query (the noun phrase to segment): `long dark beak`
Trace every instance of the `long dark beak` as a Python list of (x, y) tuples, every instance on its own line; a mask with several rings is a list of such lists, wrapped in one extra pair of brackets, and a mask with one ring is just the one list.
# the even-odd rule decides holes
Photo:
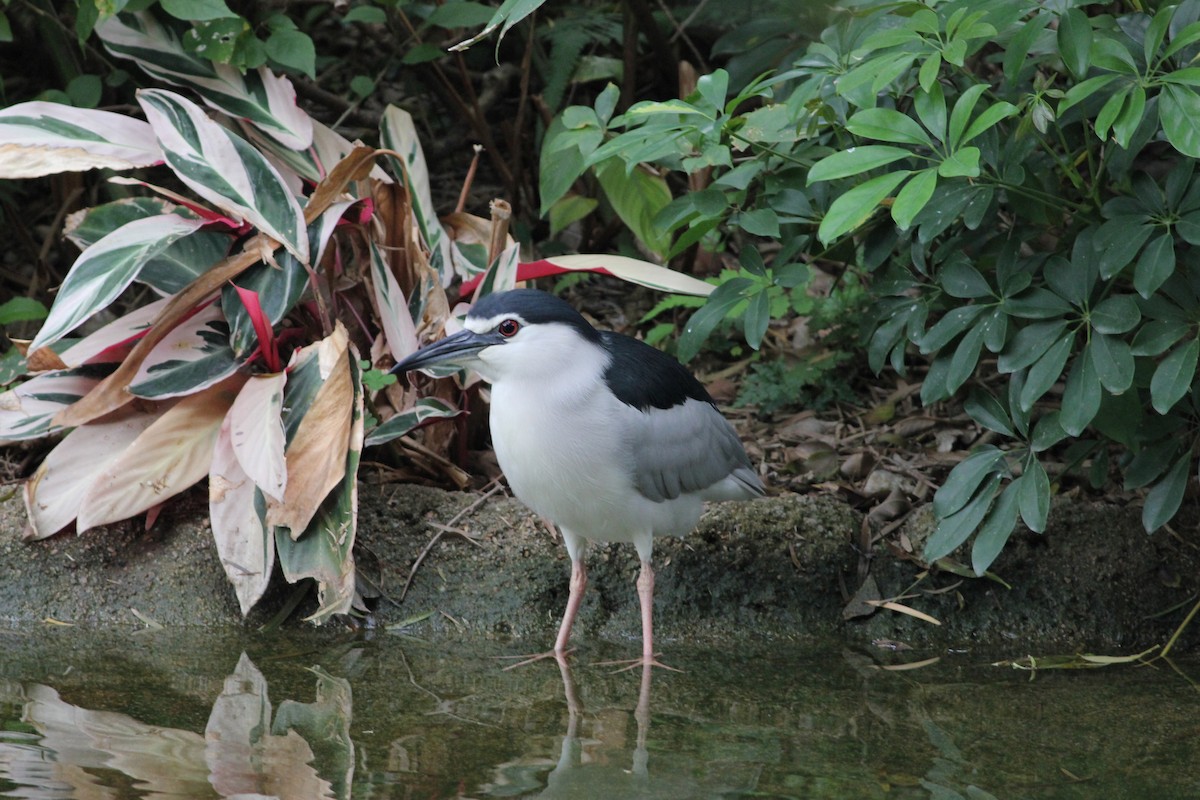
[(391, 374), (403, 374), (410, 371), (443, 365), (466, 366), (482, 350), (491, 346), (501, 344), (506, 340), (495, 332), (479, 333), (468, 330), (464, 330), (427, 346), (412, 354), (398, 363), (390, 370)]

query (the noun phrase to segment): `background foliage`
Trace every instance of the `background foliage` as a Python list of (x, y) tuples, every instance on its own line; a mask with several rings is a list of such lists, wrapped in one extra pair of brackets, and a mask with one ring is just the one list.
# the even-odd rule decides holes
[[(130, 0), (125, 13), (148, 9), (166, 26), (193, 73), (162, 64), (146, 69), (151, 85), (184, 83), (228, 129), (250, 130), (252, 145), (305, 181), (303, 196), (328, 174), (287, 153), (268, 115), (256, 120), (206, 81), (284, 72), (322, 128), (389, 146), (386, 104), (412, 108), (411, 134), (442, 174), (476, 175), (462, 189), (432, 181), (412, 217), (450, 299), (514, 279), (516, 258), (501, 270), (486, 222), (463, 213), (497, 196), (510, 200), (515, 241), (554, 262), (525, 276), (563, 270), (566, 251), (614, 252), (702, 277), (711, 287), (691, 297), (665, 297), (645, 313), (646, 336), (684, 359), (742, 357), (749, 366), (741, 397), (764, 414), (801, 405), (846, 402), (854, 364), (917, 382), (923, 405), (959, 404), (987, 434), (940, 483), (932, 505), (939, 522), (920, 557), (933, 564), (969, 541), (973, 572), (985, 573), (1018, 524), (1044, 531), (1055, 491), (1072, 484), (1141, 494), (1147, 531), (1160, 530), (1179, 512), (1196, 471), (1200, 293), (1193, 248), (1200, 244), (1200, 66), (1200, 0), (1158, 5), (1006, 0), (846, 1), (833, 8), (793, 3), (671, 5), (526, 2), (415, 4), (377, 0), (338, 11), (323, 2), (292, 9), (209, 0)], [(7, 101), (46, 99), (129, 111), (134, 86), (146, 80), (114, 43), (96, 44), (112, 9), (85, 2), (70, 20), (31, 0), (7, 4), (0, 35), (46, 34), (58, 86), (6, 78)], [(44, 266), (0, 312), (7, 325), (27, 325), (46, 313), (46, 285), (67, 284), (26, 212), (20, 184), (0, 188), (3, 213)], [(95, 206), (128, 190), (75, 177), (52, 184), (58, 208)], [(245, 346), (288, 329), (258, 329), (245, 317), (233, 336)], [(172, 98), (154, 88), (140, 96), (147, 117)], [(210, 219), (198, 234), (179, 221), (182, 242), (217, 235)], [(813, 347), (788, 334), (799, 319), (817, 334)], [(0, 380), (10, 382), (24, 369), (10, 350)], [(442, 226), (457, 233), (454, 254), (435, 241)], [(304, 239), (275, 230), (278, 237), (301, 248)], [(393, 312), (374, 302), (379, 326)], [(51, 211), (37, 225), (60, 228)], [(374, 197), (375, 220), (390, 218)], [(170, 164), (185, 184), (185, 164)]]

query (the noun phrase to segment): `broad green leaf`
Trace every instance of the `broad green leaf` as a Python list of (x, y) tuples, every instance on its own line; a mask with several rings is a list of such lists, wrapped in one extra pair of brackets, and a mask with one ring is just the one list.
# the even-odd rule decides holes
[(1175, 462), (1166, 476), (1147, 493), (1144, 503), (1142, 518), (1143, 526), (1148, 533), (1153, 533), (1172, 519), (1178, 511), (1187, 488), (1191, 472), (1192, 454), (1187, 452)]
[(1176, 266), (1176, 257), (1173, 237), (1169, 232), (1163, 234), (1149, 242), (1141, 254), (1135, 267), (1133, 282), (1135, 288), (1142, 297), (1147, 299), (1174, 273)]
[(754, 293), (749, 299), (743, 322), (744, 333), (747, 343), (753, 350), (758, 350), (771, 320), (770, 305), (771, 297), (766, 289)]
[(1033, 364), (1048, 350), (1059, 341), (1067, 325), (1066, 320), (1059, 319), (1031, 324), (1019, 330), (1007, 348), (999, 357), (997, 367), (1001, 373), (1011, 373)]
[(64, 172), (104, 168), (119, 170), (150, 166), (162, 162), (163, 154), (150, 126), (143, 121), (121, 114), (41, 101), (30, 101), (0, 110), (0, 140), (5, 144), (0, 150), (0, 178), (32, 178)]
[(937, 170), (938, 174), (945, 178), (964, 177), (971, 178), (978, 177), (980, 173), (979, 163), (980, 153), (979, 149), (971, 146), (961, 148), (950, 155), (938, 165)]
[(1035, 453), (1043, 452), (1065, 439), (1068, 435), (1061, 425), (1061, 412), (1056, 410), (1042, 415), (1038, 420), (1034, 427), (1030, 442), (1030, 450)]
[(1070, 436), (1079, 436), (1095, 417), (1100, 408), (1102, 396), (1102, 390), (1088, 344), (1075, 359), (1066, 382), (1063, 397), (1060, 424)]
[(964, 404), (964, 409), (973, 420), (985, 428), (1002, 434), (1011, 438), (1017, 438), (1017, 434), (1013, 428), (1007, 412), (996, 397), (986, 390), (974, 389)]
[(956, 147), (966, 144), (981, 135), (1002, 120), (1017, 114), (1018, 108), (1012, 104), (1004, 101), (999, 101), (983, 110), (967, 127)]
[(1164, 40), (1177, 7), (1165, 7), (1153, 15), (1146, 29), (1143, 40), (1143, 59), (1148, 65), (1152, 62), (1157, 51)]
[(1153, 408), (1160, 414), (1166, 415), (1192, 388), (1195, 376), (1198, 356), (1200, 356), (1200, 340), (1193, 338), (1173, 351), (1159, 363), (1152, 378), (1150, 388)]
[(622, 221), (653, 252), (663, 255), (670, 249), (671, 241), (669, 234), (653, 225), (654, 217), (673, 199), (664, 177), (638, 167), (627, 173), (620, 160), (614, 158), (597, 165), (594, 172), (607, 198)]
[(993, 473), (987, 476), (978, 492), (957, 512), (941, 519), (936, 529), (926, 542), (923, 554), (925, 561), (931, 563), (951, 553), (969, 537), (982, 522), (990, 507), (1001, 479), (1000, 475)]
[(753, 235), (771, 238), (778, 238), (780, 234), (779, 217), (772, 208), (767, 207), (742, 211), (732, 219), (741, 229)]
[(1099, 255), (1098, 269), (1100, 277), (1106, 280), (1117, 274), (1129, 264), (1154, 231), (1152, 226), (1129, 221), (1125, 219), (1112, 219), (1100, 226), (1094, 240), (1094, 246)]
[(573, 224), (589, 216), (599, 205), (599, 200), (572, 192), (563, 196), (551, 205), (546, 213), (550, 226), (550, 238), (556, 237)]
[(1077, 83), (1067, 90), (1056, 111), (1057, 116), (1061, 118), (1068, 109), (1092, 96), (1118, 79), (1118, 75), (1109, 73), (1092, 77)]
[(1115, 396), (1126, 392), (1132, 383), (1134, 372), (1134, 361), (1128, 343), (1121, 339), (1103, 334), (1094, 334), (1091, 341), (1092, 360), (1098, 377), (1103, 387)]
[(137, 281), (153, 288), (164, 295), (172, 295), (178, 293), (200, 276), (229, 255), (229, 250), (235, 239), (230, 233), (202, 230), (177, 240), (160, 253), (147, 261), (137, 275)]
[(932, 147), (933, 143), (917, 122), (910, 117), (894, 109), (880, 108), (860, 110), (847, 120), (845, 128), (853, 134), (867, 138), (895, 143)]
[(987, 84), (979, 83), (971, 86), (964, 90), (957, 100), (951, 112), (948, 124), (948, 133), (947, 144), (952, 152), (956, 150), (963, 139), (963, 134), (980, 97), (988, 88)]
[(1061, 375), (1072, 349), (1075, 339), (1075, 333), (1069, 330), (1057, 341), (1030, 367), (1020, 395), (1020, 405), (1023, 410), (1029, 411), (1037, 400), (1041, 398), (1057, 381)]
[(943, 89), (939, 83), (934, 83), (916, 93), (913, 99), (914, 107), (921, 122), (938, 141), (944, 141), (946, 137), (947, 109)]
[(892, 218), (901, 229), (905, 230), (911, 225), (913, 220), (933, 195), (933, 191), (937, 186), (937, 169), (924, 169), (914, 175), (896, 194), (896, 199), (892, 201)]
[[(227, 64), (216, 64), (205, 58), (186, 52), (172, 31), (159, 23), (149, 13), (108, 15), (96, 27), (96, 32), (110, 52), (119, 57), (133, 60), (150, 75), (169, 84), (188, 87), (199, 93), (205, 103), (234, 119), (244, 120), (282, 147), (293, 152), (302, 153), (315, 144), (314, 136), (318, 126), (297, 104), (294, 89), (288, 79), (277, 76), (264, 66), (245, 73)], [(316, 181), (321, 176), (314, 173), (306, 176)]]
[(1029, 529), (1038, 533), (1044, 532), (1050, 508), (1051, 490), (1048, 475), (1038, 460), (1032, 458), (1027, 461), (1025, 471), (1021, 478), (1021, 485), (1017, 492), (1017, 503), (1021, 518)]
[(1033, 45), (1047, 25), (1051, 18), (1051, 13), (1037, 13), (1028, 21), (1019, 26), (1016, 33), (1012, 36), (1003, 54), (1003, 71), (1007, 82), (1011, 85), (1016, 83), (1021, 72), (1025, 65), (1028, 54)]
[(448, 2), (435, 6), (425, 21), (429, 24), (444, 28), (454, 28), (473, 27), (487, 24), (495, 12), (494, 8), (481, 3), (463, 0), (459, 2)]
[(1018, 513), (1017, 498), (1022, 478), (1017, 478), (1005, 488), (980, 527), (972, 546), (972, 566), (976, 575), (983, 576), (1004, 547), (1016, 525)]
[(1200, 22), (1192, 22), (1181, 29), (1173, 33), (1171, 40), (1163, 52), (1163, 58), (1169, 58), (1177, 53), (1181, 50), (1200, 41)]
[(1072, 7), (1065, 10), (1060, 16), (1057, 36), (1059, 48), (1064, 63), (1077, 80), (1084, 78), (1090, 65), (1093, 32), (1090, 20), (1081, 9)]
[(951, 470), (945, 481), (935, 494), (933, 501), (933, 511), (940, 518), (946, 518), (962, 509), (975, 494), (980, 486), (989, 476), (994, 475), (1003, 467), (1004, 452), (989, 444), (968, 456)]
[(697, 354), (708, 337), (736, 305), (744, 300), (744, 292), (754, 284), (747, 278), (733, 278), (723, 283), (714, 290), (703, 307), (692, 314), (685, 326), (678, 343), (677, 355), (680, 361), (686, 363)]
[(1093, 329), (1099, 333), (1106, 334), (1121, 334), (1133, 329), (1141, 321), (1141, 314), (1136, 302), (1132, 296), (1127, 294), (1110, 295), (1091, 310), (1089, 318)]
[(1200, 95), (1188, 87), (1172, 84), (1166, 84), (1159, 96), (1159, 116), (1165, 133), (1169, 142), (1184, 155), (1190, 158), (1200, 158)]
[(1028, 319), (1048, 319), (1058, 317), (1071, 313), (1072, 309), (1069, 303), (1057, 294), (1040, 287), (1033, 287), (1017, 296), (1004, 299), (1004, 308), (1010, 315)]
[(986, 320), (971, 329), (963, 338), (952, 357), (946, 377), (945, 389), (951, 393), (955, 392), (974, 374), (987, 330)]
[(161, 7), (168, 14), (178, 19), (190, 21), (201, 20), (209, 20), (236, 16), (227, 6), (225, 0), (161, 0)]
[(139, 101), (157, 135), (168, 164), (182, 181), (200, 195), (237, 219), (245, 219), (267, 235), (279, 241), (303, 263), (309, 262), (308, 242), (302, 211), (287, 184), (272, 165), (256, 150), (235, 134), (212, 121), (195, 104), (172, 92), (151, 89), (138, 91)]
[(266, 40), (266, 53), (275, 62), (282, 66), (297, 70), (311, 78), (315, 78), (316, 58), (315, 46), (310, 36), (302, 31), (281, 29), (272, 32)]
[(497, 40), (497, 49), (504, 36), (513, 26), (538, 9), (547, 0), (504, 0), (483, 30), (473, 37), (453, 45), (449, 49), (456, 52), (465, 50), (491, 33), (498, 28), (502, 28)]
[(942, 68), (942, 54), (937, 52), (929, 54), (921, 64), (921, 68), (917, 73), (917, 83), (923, 90), (927, 92), (937, 85), (938, 73)]
[(969, 299), (989, 296), (992, 292), (990, 285), (980, 272), (965, 259), (956, 259), (949, 261), (939, 274), (939, 278), (943, 289), (952, 297)]
[(860, 226), (893, 191), (902, 182), (912, 173), (907, 169), (872, 178), (838, 197), (832, 204), (819, 226), (818, 235), (821, 241), (827, 244)]
[(464, 411), (439, 398), (433, 397), (425, 397), (417, 400), (411, 409), (396, 414), (370, 431), (366, 436), (365, 445), (369, 447), (382, 444), (405, 435), (435, 420), (452, 418), (462, 415)]
[(136, 277), (146, 262), (161, 253), (175, 241), (196, 231), (204, 224), (204, 220), (190, 219), (172, 214), (138, 219), (124, 225), (88, 247), (72, 266), (57, 295), (47, 320), (30, 345), (30, 352), (55, 342), (114, 301)]
[(887, 145), (865, 145), (851, 148), (833, 154), (815, 163), (809, 171), (807, 179), (807, 184), (852, 176), (880, 167), (911, 156), (911, 151)]
[(970, 326), (987, 308), (982, 305), (960, 305), (950, 310), (917, 341), (923, 354), (935, 353), (951, 341)]
[(0, 327), (20, 322), (42, 320), (48, 316), (48, 309), (39, 301), (33, 298), (17, 296), (10, 299), (0, 304)]
[(1124, 105), (1122, 111), (1113, 124), (1112, 129), (1113, 138), (1121, 148), (1128, 148), (1134, 135), (1143, 121), (1147, 99), (1145, 90), (1139, 85), (1135, 85), (1129, 95), (1128, 100)]
[(1095, 118), (1095, 134), (1102, 140), (1107, 139), (1110, 128), (1125, 104), (1133, 87), (1133, 84), (1126, 84), (1110, 95)]
[(1190, 328), (1188, 324), (1180, 321), (1151, 320), (1139, 329), (1133, 340), (1131, 351), (1134, 356), (1158, 356), (1171, 347), (1186, 335)]

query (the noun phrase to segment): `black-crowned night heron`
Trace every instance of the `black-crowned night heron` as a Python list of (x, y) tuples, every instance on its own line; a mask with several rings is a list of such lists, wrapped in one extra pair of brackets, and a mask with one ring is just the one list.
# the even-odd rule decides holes
[(684, 535), (696, 526), (707, 500), (746, 500), (762, 495), (764, 490), (739, 439), (702, 385), (677, 360), (634, 338), (593, 328), (570, 304), (539, 290), (514, 290), (485, 296), (469, 311), (462, 331), (426, 347), (395, 365), (393, 374), (447, 364), (470, 368), (492, 384), (490, 422), (492, 441), (500, 466), (518, 500), (559, 526), (572, 563), (568, 603), (551, 656), (563, 657), (587, 581), (583, 556), (587, 540), (633, 542), (642, 562), (637, 584), (643, 628), (643, 655), (630, 665), (655, 665), (652, 629), (653, 569), (650, 565), (654, 536)]

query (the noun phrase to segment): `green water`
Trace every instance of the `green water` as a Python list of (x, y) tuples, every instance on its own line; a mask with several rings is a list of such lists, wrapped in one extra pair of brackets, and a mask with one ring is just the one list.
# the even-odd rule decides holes
[(88, 634), (68, 628), (0, 634), (0, 796), (28, 798), (210, 798), (259, 795), (286, 798), (766, 798), (1200, 798), (1200, 775), (1194, 766), (1200, 745), (1200, 661), (1158, 667), (1039, 672), (1037, 676), (988, 664), (998, 654), (953, 654), (920, 669), (892, 670), (939, 654), (891, 653), (831, 641), (774, 648), (760, 643), (713, 651), (666, 643), (664, 659), (684, 672), (614, 673), (594, 662), (631, 655), (637, 643), (586, 643), (564, 674), (552, 660), (505, 672), (498, 657), (522, 649), (490, 642), (426, 641), (381, 633), (370, 639), (327, 630), (268, 637), (184, 631)]

